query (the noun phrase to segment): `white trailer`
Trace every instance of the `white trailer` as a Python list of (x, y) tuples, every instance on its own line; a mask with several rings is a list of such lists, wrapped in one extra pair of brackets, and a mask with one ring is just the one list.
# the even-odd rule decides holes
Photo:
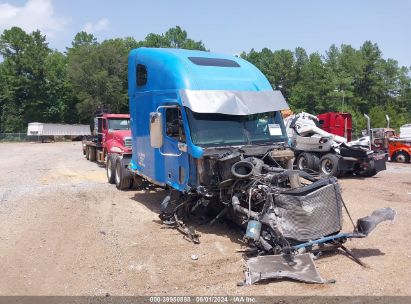
[(71, 136), (75, 137), (80, 136), (87, 136), (91, 135), (90, 126), (81, 124), (59, 124), (45, 123), (33, 122), (28, 124), (27, 133), (28, 136)]
[(400, 128), (400, 138), (411, 138), (411, 124), (407, 124), (402, 126)]

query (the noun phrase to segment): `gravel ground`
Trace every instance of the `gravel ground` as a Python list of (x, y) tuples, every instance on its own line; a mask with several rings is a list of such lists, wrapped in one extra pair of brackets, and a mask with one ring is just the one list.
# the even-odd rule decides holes
[[(105, 170), (95, 163), (88, 162), (81, 154), (81, 143), (0, 143), (0, 295), (254, 295), (411, 295), (410, 228), (411, 208), (411, 164), (388, 163), (388, 169), (372, 178), (342, 178), (343, 197), (355, 219), (369, 214), (376, 208), (391, 206), (398, 212), (395, 223), (382, 223), (368, 238), (349, 241), (346, 245), (369, 266), (365, 269), (342, 254), (328, 255), (316, 261), (316, 265), (323, 278), (336, 280), (335, 284), (323, 285), (307, 284), (284, 280), (246, 287), (237, 287), (236, 283), (243, 280), (243, 257), (234, 251), (241, 246), (238, 239), (241, 235), (236, 228), (224, 223), (209, 228), (201, 226), (196, 227), (201, 234), (201, 245), (195, 245), (187, 241), (175, 230), (164, 227), (158, 219), (159, 204), (164, 196), (162, 191), (148, 193), (131, 191), (122, 192), (106, 182)], [(345, 217), (345, 230), (350, 231), (349, 219)], [(191, 259), (192, 254), (199, 256), (197, 261)]]

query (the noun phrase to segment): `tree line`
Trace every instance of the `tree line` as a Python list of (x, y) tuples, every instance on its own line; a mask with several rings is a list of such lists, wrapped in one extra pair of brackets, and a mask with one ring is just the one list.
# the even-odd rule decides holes
[[(151, 33), (139, 42), (132, 37), (110, 39), (98, 42), (94, 35), (84, 32), (76, 34), (71, 45), (63, 53), (49, 47), (45, 36), (39, 31), (28, 33), (17, 27), (5, 30), (0, 37), (0, 54), (3, 60), (0, 64), (0, 132), (25, 132), (28, 122), (90, 123), (95, 109), (102, 105), (110, 105), (113, 113), (128, 113), (127, 80), (127, 56), (130, 50), (139, 47), (162, 47), (207, 50), (203, 42), (189, 38), (186, 31), (177, 26), (161, 34)], [(353, 114), (354, 128), (358, 131), (365, 127), (365, 121), (362, 114), (367, 113), (371, 116), (373, 127), (385, 127), (385, 113), (391, 117), (392, 126), (397, 128), (403, 124), (411, 121), (411, 85), (410, 68), (399, 66), (397, 61), (383, 58), (382, 53), (377, 44), (367, 41), (357, 50), (349, 45), (333, 46), (323, 55), (316, 53), (308, 54), (301, 46), (293, 50), (272, 50), (265, 48), (260, 51), (243, 52), (240, 56), (257, 66), (265, 75), (274, 89), (281, 90), (294, 112), (305, 111), (314, 114), (331, 111), (345, 111)]]

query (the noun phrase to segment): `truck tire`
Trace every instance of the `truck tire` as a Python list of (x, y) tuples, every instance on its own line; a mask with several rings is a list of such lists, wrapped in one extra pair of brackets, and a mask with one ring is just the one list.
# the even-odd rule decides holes
[(115, 184), (115, 167), (117, 155), (115, 154), (109, 154), (107, 155), (106, 172), (108, 183), (113, 184)]
[(134, 178), (132, 178), (130, 184), (129, 189), (135, 190), (139, 190), (143, 189), (144, 183), (143, 178), (142, 178), (139, 176), (134, 176)]
[(90, 147), (89, 148), (89, 160), (93, 162), (96, 161), (96, 148), (92, 146)]
[(117, 189), (122, 190), (126, 190), (130, 188), (130, 185), (132, 181), (127, 175), (126, 177), (125, 170), (126, 170), (122, 164), (121, 158), (117, 156), (116, 158), (115, 167), (115, 182)]
[(396, 152), (393, 157), (393, 161), (400, 163), (409, 163), (410, 161), (410, 155), (407, 153), (403, 151), (398, 151), (400, 152)]
[(320, 161), (319, 170), (320, 174), (327, 176), (332, 176), (339, 177), (343, 174), (342, 173), (338, 168), (339, 158), (334, 154), (329, 153), (321, 157)]
[(360, 172), (360, 175), (364, 177), (371, 177), (377, 174), (377, 172), (375, 168), (375, 164), (374, 160), (370, 160), (369, 165), (367, 169)]
[(319, 162), (319, 157), (314, 154), (306, 152), (302, 152), (304, 153), (299, 154), (296, 159), (297, 169), (301, 170), (308, 169), (318, 171), (320, 160)]

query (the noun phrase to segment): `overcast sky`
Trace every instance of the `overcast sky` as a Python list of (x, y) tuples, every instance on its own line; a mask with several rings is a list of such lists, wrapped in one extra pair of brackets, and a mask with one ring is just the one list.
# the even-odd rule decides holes
[(13, 26), (19, 26), (28, 31), (39, 29), (46, 34), (51, 47), (61, 50), (70, 45), (75, 34), (83, 29), (92, 33), (101, 41), (108, 38), (131, 36), (138, 40), (144, 39), (149, 32), (162, 33), (171, 27), (179, 25), (188, 32), (189, 37), (203, 41), (207, 48), (213, 51), (231, 54), (267, 47), (271, 49), (293, 49), (298, 46), (302, 46), (309, 52), (318, 51), (323, 54), (331, 44), (350, 44), (357, 49), (366, 39), (378, 43), (385, 58), (394, 58), (402, 65), (411, 66), (411, 0), (344, 0), (339, 1), (323, 0), (290, 0), (286, 1), (262, 0), (245, 1), (215, 0), (200, 1), (194, 0), (152, 0), (148, 1), (128, 0), (106, 1), (90, 0), (0, 0), (0, 31)]

